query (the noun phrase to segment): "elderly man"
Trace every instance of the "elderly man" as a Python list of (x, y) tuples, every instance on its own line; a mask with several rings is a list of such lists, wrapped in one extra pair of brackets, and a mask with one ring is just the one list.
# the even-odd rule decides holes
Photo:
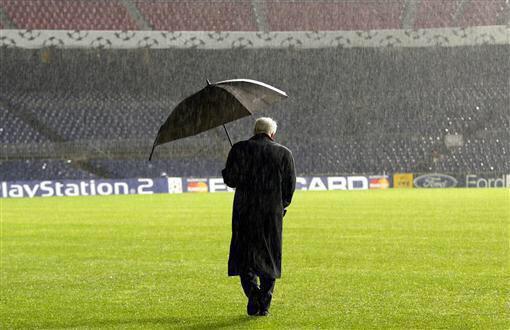
[(267, 316), (276, 279), (281, 277), (282, 235), (282, 221), (294, 193), (296, 180), (293, 157), (290, 150), (274, 141), (277, 125), (275, 121), (270, 118), (263, 117), (256, 120), (253, 137), (248, 140), (234, 144), (227, 158), (226, 168), (222, 172), (224, 181), (227, 185), (236, 189), (233, 206), (232, 223), (232, 236), (228, 266), (228, 276), (235, 276), (239, 275), (244, 292), (248, 298), (247, 311), (249, 315)]

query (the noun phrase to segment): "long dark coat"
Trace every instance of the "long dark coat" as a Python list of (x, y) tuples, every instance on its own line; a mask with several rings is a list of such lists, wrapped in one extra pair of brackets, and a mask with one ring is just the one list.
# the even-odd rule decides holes
[(275, 142), (267, 134), (257, 134), (250, 139), (234, 144), (228, 156), (226, 167), (222, 172), (224, 181), (227, 185), (236, 189), (233, 206), (232, 225), (232, 236), (228, 266), (228, 276), (234, 276), (249, 270), (260, 276), (275, 278), (279, 278), (281, 274), (282, 242), (282, 224), (284, 209), (290, 205), (295, 188), (296, 181), (294, 163), (291, 151), (285, 147)]

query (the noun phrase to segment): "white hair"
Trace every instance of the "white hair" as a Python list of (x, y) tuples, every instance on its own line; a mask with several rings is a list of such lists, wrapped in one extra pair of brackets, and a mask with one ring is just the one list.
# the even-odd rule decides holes
[(265, 133), (269, 135), (275, 134), (277, 129), (277, 123), (272, 118), (266, 117), (261, 117), (256, 120), (254, 130), (254, 134)]

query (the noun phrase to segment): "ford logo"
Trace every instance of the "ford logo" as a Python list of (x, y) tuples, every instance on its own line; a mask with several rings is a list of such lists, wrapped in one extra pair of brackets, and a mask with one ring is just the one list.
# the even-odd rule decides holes
[(457, 181), (454, 177), (444, 174), (434, 173), (432, 174), (428, 174), (420, 176), (414, 179), (414, 186), (421, 188), (449, 188), (457, 186)]

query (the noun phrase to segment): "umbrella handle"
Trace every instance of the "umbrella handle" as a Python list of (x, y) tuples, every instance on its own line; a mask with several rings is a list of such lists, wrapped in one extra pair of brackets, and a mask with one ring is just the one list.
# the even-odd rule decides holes
[(229, 134), (224, 124), (223, 123), (223, 127), (227, 136), (228, 139), (231, 146), (232, 148), (232, 142)]

